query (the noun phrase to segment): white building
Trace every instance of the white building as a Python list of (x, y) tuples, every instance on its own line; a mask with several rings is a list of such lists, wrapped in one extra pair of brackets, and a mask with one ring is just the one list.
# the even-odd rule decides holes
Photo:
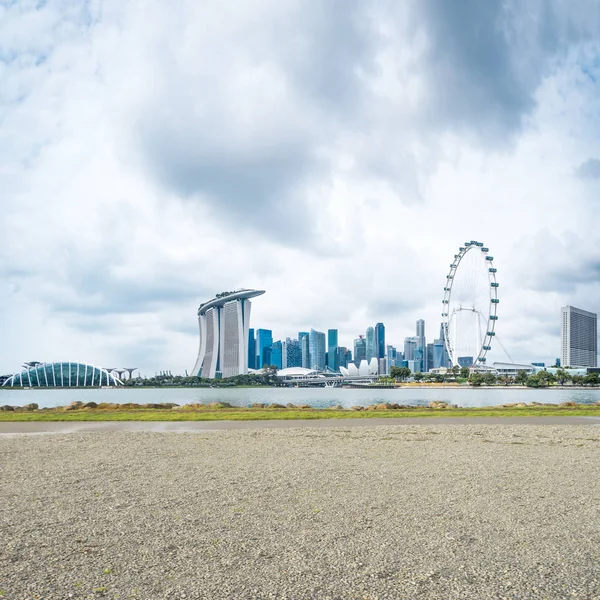
[(218, 295), (217, 297), (201, 305), (198, 310), (198, 316), (200, 335), (199, 353), (191, 374), (208, 378), (215, 378), (219, 373), (223, 378), (248, 373), (248, 348), (250, 313), (251, 304), (249, 298), (264, 294), (264, 291), (243, 289), (238, 291)]
[(561, 307), (561, 366), (566, 367), (597, 367), (597, 314), (570, 306)]

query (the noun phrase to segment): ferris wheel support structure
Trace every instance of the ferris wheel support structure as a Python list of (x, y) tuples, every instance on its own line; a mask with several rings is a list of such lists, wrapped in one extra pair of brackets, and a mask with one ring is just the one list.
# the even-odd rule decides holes
[[(478, 351), (474, 357), (472, 368), (485, 367), (487, 353), (491, 348), (492, 340), (495, 336), (495, 326), (498, 319), (497, 308), (499, 303), (498, 292), (499, 285), (496, 280), (497, 269), (493, 265), (493, 257), (489, 253), (489, 248), (485, 247), (483, 243), (471, 240), (459, 248), (459, 252), (455, 255), (446, 279), (444, 290), (442, 320), (446, 347), (449, 358), (453, 366), (460, 366), (456, 350), (456, 340), (452, 340), (450, 330), (450, 323), (460, 311), (472, 311), (478, 314), (479, 319), (485, 320), (487, 326), (484, 329), (485, 333), (482, 340), (479, 332)], [(486, 267), (489, 285), (489, 303), (486, 308), (487, 314), (482, 310), (475, 307), (452, 307), (452, 295), (454, 280), (461, 262), (469, 252), (479, 252)]]

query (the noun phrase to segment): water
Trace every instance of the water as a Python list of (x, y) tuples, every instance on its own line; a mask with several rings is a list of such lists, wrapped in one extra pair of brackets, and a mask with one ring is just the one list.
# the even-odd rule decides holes
[(522, 402), (559, 403), (569, 401), (584, 404), (594, 404), (600, 400), (600, 389), (565, 389), (555, 388), (542, 390), (528, 389), (505, 389), (449, 388), (427, 389), (405, 387), (396, 389), (381, 389), (303, 388), (169, 388), (73, 389), (0, 389), (0, 405), (20, 406), (35, 402), (42, 408), (68, 405), (72, 401), (120, 403), (155, 403), (172, 402), (180, 405), (194, 403), (227, 402), (234, 406), (246, 407), (253, 403), (305, 404), (318, 408), (325, 408), (339, 404), (346, 408), (356, 405), (366, 406), (384, 402), (420, 406), (425, 406), (435, 400), (467, 407), (480, 407)]

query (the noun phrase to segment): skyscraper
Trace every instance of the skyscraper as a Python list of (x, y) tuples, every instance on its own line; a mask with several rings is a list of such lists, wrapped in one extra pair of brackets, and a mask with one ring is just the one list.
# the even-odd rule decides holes
[(417, 346), (417, 338), (413, 337), (409, 337), (405, 338), (404, 345), (404, 353), (403, 360), (414, 360), (415, 354), (415, 350)]
[(248, 342), (248, 369), (256, 369), (256, 342), (254, 329), (250, 327), (249, 331)]
[(330, 371), (334, 371), (335, 372), (339, 370), (339, 363), (337, 351), (338, 345), (338, 329), (329, 329), (327, 335), (327, 365)]
[(271, 351), (273, 342), (271, 330), (263, 329), (257, 329), (257, 336), (256, 345), (257, 359), (256, 368), (261, 369), (271, 364)]
[(321, 371), (325, 371), (326, 361), (325, 357), (326, 355), (326, 337), (324, 333), (311, 329), (309, 334), (310, 368), (316, 370)]
[(286, 361), (285, 368), (296, 367), (302, 367), (302, 351), (301, 346), (299, 340), (289, 339), (291, 338), (286, 338)]
[(387, 361), (387, 366), (388, 374), (391, 367), (396, 366), (397, 352), (396, 348), (395, 347), (391, 345), (387, 345), (386, 349)]
[(269, 364), (275, 365), (278, 369), (283, 369), (283, 345), (282, 341), (276, 341), (272, 343), (271, 354), (271, 359)]
[(361, 361), (366, 359), (366, 340), (361, 334), (358, 338), (354, 340), (354, 362), (356, 366), (359, 366)]
[(433, 364), (434, 344), (430, 343), (426, 345), (426, 371), (428, 371), (432, 368)]
[(379, 359), (386, 357), (385, 332), (385, 327), (383, 323), (380, 322), (375, 325), (375, 345), (377, 357)]
[(373, 327), (369, 326), (366, 331), (366, 358), (369, 363), (371, 359), (376, 356), (375, 343), (375, 331)]
[(310, 368), (310, 357), (309, 332), (299, 332), (298, 337), (300, 343), (302, 360), (301, 365), (304, 368)]
[(416, 337), (415, 360), (421, 360), (421, 368), (422, 372), (426, 372), (428, 370), (427, 359), (426, 341), (425, 332), (425, 320), (419, 319), (416, 323)]
[(567, 305), (561, 308), (561, 366), (566, 367), (597, 367), (597, 314)]
[(196, 362), (192, 370), (194, 375), (210, 378), (214, 378), (218, 376), (227, 377), (247, 373), (248, 365), (248, 357), (249, 327), (251, 303), (249, 299), (261, 295), (265, 291), (243, 289), (238, 291), (219, 294), (213, 299), (200, 305), (197, 313), (198, 317), (200, 336), (199, 350)]

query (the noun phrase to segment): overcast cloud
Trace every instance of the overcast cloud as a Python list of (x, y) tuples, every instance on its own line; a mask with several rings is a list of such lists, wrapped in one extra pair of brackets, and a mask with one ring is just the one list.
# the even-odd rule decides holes
[[(567, 303), (592, 311), (600, 310), (600, 235), (596, 220), (600, 199), (600, 9), (594, 0), (546, 1), (415, 0), (411, 2), (286, 0), (140, 2), (51, 0), (0, 3), (0, 372), (13, 372), (25, 360), (82, 360), (105, 365), (139, 366), (146, 375), (165, 368), (179, 373), (193, 366), (197, 349), (196, 306), (219, 292), (244, 286), (268, 291), (253, 302), (252, 326), (273, 329), (276, 340), (310, 328), (340, 328), (340, 343), (346, 345), (376, 321), (385, 322), (388, 342), (400, 346), (419, 318), (426, 319), (428, 339), (437, 336), (445, 275), (457, 247), (471, 238), (485, 242), (496, 259), (500, 289), (498, 336), (514, 361), (552, 360), (559, 355), (559, 307)], [(490, 360), (507, 358), (497, 347)]]

